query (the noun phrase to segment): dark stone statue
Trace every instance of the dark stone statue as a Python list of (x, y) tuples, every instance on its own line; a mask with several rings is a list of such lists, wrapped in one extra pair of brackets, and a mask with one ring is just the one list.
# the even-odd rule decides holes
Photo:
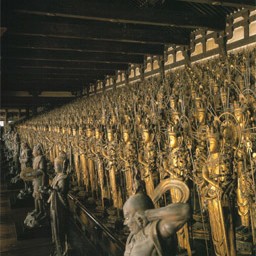
[(45, 203), (46, 205), (46, 198), (48, 182), (48, 176), (46, 172), (46, 160), (43, 154), (43, 150), (41, 145), (39, 144), (33, 148), (33, 157), (34, 155), (33, 163), (33, 167), (31, 171), (31, 172), (24, 173), (24, 177), (28, 177), (27, 178), (31, 177), (32, 179), (33, 190), (33, 194), (32, 194), (34, 198), (35, 208), (32, 212), (28, 213), (28, 214), (24, 222), (25, 225), (31, 228), (42, 225), (43, 221), (45, 221), (47, 216), (46, 208)]
[(27, 168), (32, 168), (32, 151), (29, 146), (27, 142), (21, 144), (21, 152), (19, 158), (20, 163), (21, 167), (21, 173), (19, 174), (19, 178), (23, 179), (24, 183), (24, 189), (21, 190), (17, 197), (19, 198), (17, 199), (23, 199), (27, 197), (28, 195), (32, 193), (31, 185), (30, 183), (32, 182), (27, 181), (26, 178), (24, 180), (22, 175), (23, 173), (22, 171), (26, 169)]
[(175, 233), (186, 223), (189, 218), (189, 205), (184, 203), (176, 203), (168, 205), (167, 206), (155, 209), (152, 200), (146, 195), (141, 192), (130, 197), (125, 203), (123, 208), (125, 221), (124, 224), (128, 226), (130, 233), (126, 243), (125, 256), (155, 256), (176, 255)]
[(56, 175), (52, 181), (51, 187), (51, 191), (48, 203), (50, 203), (50, 216), (51, 222), (52, 238), (54, 245), (54, 249), (50, 256), (60, 256), (67, 255), (67, 249), (68, 251), (67, 243), (68, 211), (68, 204), (67, 195), (69, 186), (68, 183), (68, 175), (64, 172), (66, 172), (66, 158), (61, 155), (55, 159), (54, 163), (54, 167)]

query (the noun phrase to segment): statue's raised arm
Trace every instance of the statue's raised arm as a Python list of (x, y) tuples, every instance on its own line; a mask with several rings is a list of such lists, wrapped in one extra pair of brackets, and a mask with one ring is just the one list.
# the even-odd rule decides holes
[(159, 256), (166, 255), (176, 255), (174, 253), (176, 249), (174, 243), (170, 247), (170, 241), (173, 240), (173, 235), (189, 220), (189, 205), (185, 203), (178, 203), (167, 205), (167, 206), (155, 209), (152, 200), (146, 195), (142, 193), (131, 196), (126, 202), (123, 207), (125, 220), (124, 224), (128, 226), (130, 233), (126, 243), (125, 256), (133, 256), (142, 255), (146, 256), (151, 255)]

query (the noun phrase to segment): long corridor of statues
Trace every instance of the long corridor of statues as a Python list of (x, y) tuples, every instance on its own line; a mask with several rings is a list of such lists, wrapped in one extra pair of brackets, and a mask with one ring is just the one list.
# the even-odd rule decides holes
[[(218, 57), (188, 66), (182, 67), (165, 74), (165, 78), (154, 77), (88, 97), (84, 97), (68, 104), (19, 123), (12, 129), (5, 131), (4, 138), (7, 154), (13, 162), (10, 175), (17, 179), (29, 168), (29, 164), (20, 166), (19, 158), (25, 157), (24, 145), (32, 149), (37, 145), (41, 145), (39, 150), (45, 161), (39, 169), (45, 168), (51, 184), (53, 176), (53, 163), (57, 161), (61, 169), (66, 162), (65, 172), (70, 178), (70, 194), (75, 196), (97, 213), (106, 227), (124, 242), (127, 236), (127, 230), (122, 227), (122, 208), (127, 198), (140, 190), (145, 190), (153, 200), (156, 195), (156, 188), (159, 193), (155, 202), (157, 207), (182, 201), (181, 197), (187, 194), (192, 211), (190, 221), (177, 232), (179, 255), (216, 255), (220, 256), (253, 255), (253, 247), (256, 247), (256, 86), (256, 49), (248, 49), (243, 51), (228, 54), (226, 58)], [(44, 217), (44, 209), (38, 196), (38, 212)], [(182, 184), (183, 192), (175, 186), (175, 182)], [(26, 190), (32, 188), (27, 184)], [(185, 191), (188, 186), (190, 192)], [(60, 158), (64, 154), (66, 158)]]

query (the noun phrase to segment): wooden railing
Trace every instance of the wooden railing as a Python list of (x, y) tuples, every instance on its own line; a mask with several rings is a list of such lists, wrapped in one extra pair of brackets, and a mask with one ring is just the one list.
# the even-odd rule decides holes
[(71, 194), (68, 194), (69, 203), (71, 212), (76, 223), (86, 237), (93, 243), (103, 256), (120, 256), (124, 254), (125, 244), (121, 241), (103, 224), (101, 222), (98, 218), (93, 215), (78, 198)]

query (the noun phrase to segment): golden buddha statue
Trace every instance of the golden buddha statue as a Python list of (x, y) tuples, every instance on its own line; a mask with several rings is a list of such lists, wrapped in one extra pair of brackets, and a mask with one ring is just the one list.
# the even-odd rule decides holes
[(85, 190), (88, 192), (90, 189), (90, 178), (87, 161), (87, 151), (86, 142), (85, 144), (86, 139), (85, 132), (81, 124), (79, 127), (78, 131), (79, 137), (78, 135), (79, 141), (78, 140), (79, 152), (79, 158), (81, 166), (82, 176), (83, 183), (85, 186)]
[(136, 151), (134, 143), (131, 140), (130, 130), (126, 128), (124, 128), (123, 131), (123, 136), (124, 146), (121, 152), (120, 158), (124, 163), (124, 168), (125, 178), (126, 182), (127, 196), (131, 196), (133, 193), (133, 186), (134, 170), (136, 159)]
[(80, 166), (80, 154), (81, 148), (79, 146), (80, 140), (79, 136), (77, 132), (77, 129), (74, 125), (71, 130), (72, 142), (74, 161), (74, 166), (77, 180), (78, 186), (82, 186), (83, 184), (83, 178)]
[[(177, 179), (181, 181), (185, 182), (189, 167), (188, 160), (188, 153), (184, 149), (179, 143), (179, 139), (176, 132), (174, 131), (174, 127), (169, 126), (167, 131), (168, 141), (166, 148), (166, 152), (163, 163), (164, 169), (171, 179)], [(191, 248), (189, 240), (189, 235), (187, 223), (186, 225), (177, 232), (178, 243), (181, 250), (186, 250), (188, 255), (192, 256)], [(172, 203), (176, 203), (181, 201), (181, 195), (179, 191), (173, 187), (170, 191)]]
[(103, 143), (103, 132), (99, 127), (95, 129), (95, 139), (91, 149), (91, 151), (94, 155), (95, 162), (95, 166), (98, 174), (98, 181), (100, 186), (101, 196), (102, 205), (104, 208), (104, 199), (106, 198), (110, 199), (110, 193), (109, 188), (107, 185), (107, 178), (105, 174), (105, 170), (104, 161), (102, 153)]
[(250, 233), (250, 227), (251, 227), (250, 223), (251, 205), (253, 194), (254, 194), (253, 189), (249, 189), (254, 185), (250, 185), (250, 183), (253, 179), (251, 174), (252, 168), (252, 156), (251, 158), (252, 152), (252, 147), (251, 142), (250, 135), (245, 133), (246, 123), (246, 119), (242, 109), (238, 103), (234, 102), (234, 116), (235, 116), (242, 135), (241, 136), (241, 142), (238, 148), (236, 149), (234, 163), (235, 169), (237, 173), (237, 199), (238, 213), (240, 217), (241, 222), (240, 226), (235, 229), (242, 236), (242, 240), (246, 234)]
[(236, 255), (235, 242), (234, 232), (233, 228), (232, 211), (231, 206), (227, 192), (228, 187), (232, 182), (231, 171), (231, 167), (226, 156), (220, 152), (220, 147), (219, 134), (213, 132), (213, 129), (209, 129), (207, 133), (207, 137), (209, 145), (209, 155), (205, 164), (202, 170), (202, 176), (208, 185), (203, 188), (203, 196), (205, 201), (206, 199), (208, 206), (208, 210), (210, 222), (212, 238), (214, 246), (215, 254), (219, 256), (225, 255), (230, 256)]
[(114, 132), (112, 128), (108, 128), (107, 131), (107, 138), (108, 142), (107, 146), (107, 150), (102, 150), (102, 154), (106, 159), (108, 164), (107, 167), (109, 175), (110, 186), (111, 192), (111, 196), (113, 200), (113, 205), (118, 209), (122, 209), (122, 203), (123, 205), (122, 198), (120, 189), (117, 185), (117, 178), (118, 180), (120, 175), (117, 168), (117, 142), (115, 137), (114, 136), (113, 132)]
[(86, 156), (87, 162), (88, 172), (90, 180), (90, 185), (93, 198), (94, 197), (97, 189), (97, 183), (95, 173), (94, 162), (93, 160), (94, 156), (92, 152), (91, 153), (91, 149), (93, 145), (93, 132), (92, 125), (89, 125), (92, 127), (88, 127), (86, 130), (86, 141), (85, 139)]
[(150, 132), (148, 128), (144, 128), (143, 131), (142, 138), (143, 140), (142, 147), (140, 150), (138, 157), (138, 161), (141, 165), (141, 175), (143, 180), (145, 181), (146, 191), (149, 196), (152, 197), (156, 183), (157, 184), (159, 180), (158, 174), (156, 168), (156, 149), (153, 140), (153, 134), (151, 133)]

